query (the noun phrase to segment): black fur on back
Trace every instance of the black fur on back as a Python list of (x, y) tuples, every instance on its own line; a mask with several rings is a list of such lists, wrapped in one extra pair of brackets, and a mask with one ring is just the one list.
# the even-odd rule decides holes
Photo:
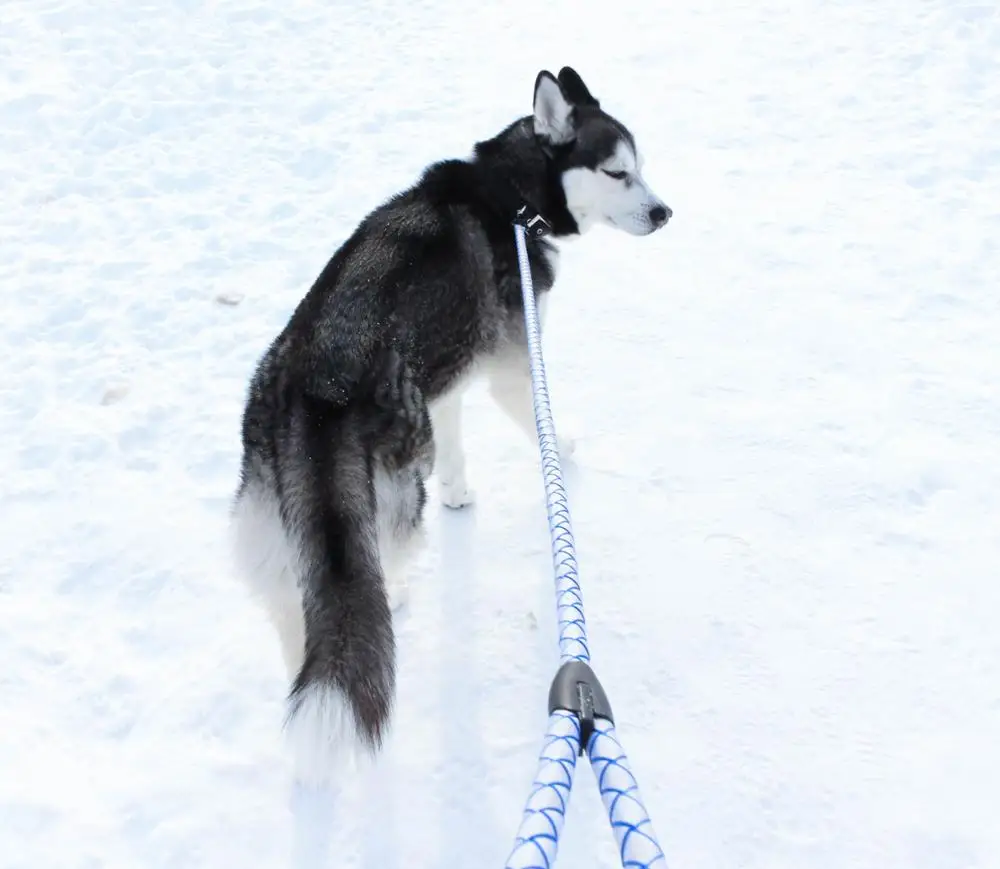
[[(270, 350), (271, 357), (306, 389), (336, 401), (342, 400), (351, 380), (368, 367), (375, 349), (390, 345), (405, 359), (429, 401), (439, 396), (478, 354), (494, 349), (506, 330), (522, 329), (518, 265), (511, 222), (519, 206), (528, 201), (552, 223), (558, 236), (578, 231), (567, 209), (556, 163), (536, 144), (529, 117), (512, 124), (494, 139), (477, 144), (472, 160), (448, 160), (430, 166), (414, 186), (396, 195), (367, 215), (327, 264)], [(550, 289), (555, 276), (543, 254), (548, 245), (544, 240), (530, 240), (529, 254), (537, 293)]]

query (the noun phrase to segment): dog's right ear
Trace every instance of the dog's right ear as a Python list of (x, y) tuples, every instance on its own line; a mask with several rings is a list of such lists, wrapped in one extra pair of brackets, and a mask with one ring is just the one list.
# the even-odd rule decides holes
[(574, 107), (565, 95), (559, 82), (549, 71), (543, 70), (537, 75), (534, 91), (534, 133), (554, 146), (567, 144), (576, 137), (576, 121)]

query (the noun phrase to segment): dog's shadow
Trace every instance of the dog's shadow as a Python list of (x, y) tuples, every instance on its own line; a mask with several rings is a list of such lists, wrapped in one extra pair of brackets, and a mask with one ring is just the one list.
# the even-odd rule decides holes
[[(437, 804), (441, 865), (463, 864), (504, 865), (521, 817), (496, 817), (493, 810), (495, 799), (491, 796), (495, 759), (484, 736), (488, 729), (503, 725), (494, 708), (482, 701), (489, 696), (489, 663), (479, 649), (492, 626), (485, 623), (478, 588), (493, 575), (480, 562), (481, 556), (490, 562), (489, 548), (497, 543), (481, 539), (477, 506), (454, 510), (441, 506), (427, 518), (434, 526), (437, 553), (434, 583), (441, 589), (432, 629), (438, 633), (437, 662), (427, 662), (438, 671), (437, 694), (428, 705), (436, 711), (441, 761), (433, 777), (448, 789), (427, 796)], [(362, 843), (362, 866), (382, 866), (392, 869), (407, 863), (406, 848), (394, 832), (397, 819), (392, 763), (382, 764), (364, 799), (379, 810), (367, 813)], [(537, 468), (538, 521), (543, 523), (535, 540), (547, 540), (543, 481)], [(563, 482), (571, 500), (580, 473), (572, 458), (563, 462)], [(547, 680), (553, 675), (544, 669), (552, 658), (540, 647), (537, 658), (526, 666), (538, 666), (538, 680)], [(539, 589), (539, 599), (548, 600), (548, 589)], [(534, 762), (533, 756), (523, 772), (528, 775)]]
[[(449, 642), (441, 643), (441, 668), (440, 693), (436, 705), (441, 714), (440, 742), (448, 759), (448, 773), (442, 780), (454, 783), (454, 793), (443, 795), (440, 821), (443, 864), (504, 865), (521, 817), (497, 818), (491, 810), (491, 766), (484, 734), (490, 728), (502, 726), (502, 717), (482, 700), (489, 697), (489, 662), (476, 650), (491, 627), (477, 613), (477, 585), (493, 575), (480, 567), (480, 553), (489, 561), (490, 554), (479, 533), (476, 506), (459, 510), (441, 509), (438, 526), (441, 573), (437, 581), (447, 585), (441, 598), (440, 625)], [(562, 461), (563, 483), (570, 500), (580, 484), (580, 471), (572, 457)], [(547, 540), (544, 484), (540, 466), (533, 470), (537, 477), (539, 540)], [(526, 666), (538, 665), (538, 679), (544, 682), (553, 676), (545, 668), (553, 657), (540, 648), (536, 660)], [(540, 600), (548, 600), (549, 589), (538, 589)], [(532, 756), (524, 772), (529, 774), (536, 759)]]
[(476, 506), (460, 510), (441, 509), (438, 526), (441, 573), (440, 581), (446, 586), (441, 597), (440, 624), (449, 641), (440, 645), (440, 695), (436, 704), (441, 713), (440, 741), (447, 759), (448, 773), (441, 780), (455, 783), (453, 794), (443, 795), (440, 821), (443, 863), (498, 864), (493, 851), (504, 832), (498, 830), (490, 809), (489, 768), (483, 730), (497, 724), (481, 704), (489, 674), (482, 672), (483, 660), (476, 648), (481, 642), (483, 625), (479, 624), (476, 589), (480, 579), (477, 554), (480, 549)]

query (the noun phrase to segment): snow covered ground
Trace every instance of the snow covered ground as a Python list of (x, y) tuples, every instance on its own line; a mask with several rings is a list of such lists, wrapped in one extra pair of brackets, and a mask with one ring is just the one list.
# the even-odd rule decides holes
[[(569, 478), (593, 652), (669, 864), (678, 869), (995, 869), (1000, 863), (1000, 250), (1000, 11), (955, 0), (633, 3), (404, 2), (8, 0), (0, 7), (0, 328), (4, 357), (0, 463), (0, 862), (3, 869), (288, 867), (294, 834), (280, 724), (285, 683), (272, 630), (235, 580), (226, 551), (226, 511), (236, 479), (240, 406), (251, 367), (335, 247), (369, 208), (414, 178), (428, 160), (461, 154), (528, 109), (537, 69), (575, 65), (607, 107), (633, 127), (646, 155), (648, 180), (676, 211), (668, 230), (643, 240), (599, 230), (565, 250), (545, 340), (557, 421), (581, 439)], [(381, 774), (344, 812), (368, 806), (362, 840), (333, 825), (334, 866), (503, 866), (534, 770), (557, 653), (538, 455), (477, 391), (467, 429), (477, 508), (461, 515), (431, 509), (431, 539), (399, 630), (401, 681), (395, 729)], [(617, 857), (588, 768), (581, 767), (558, 865), (614, 867)]]

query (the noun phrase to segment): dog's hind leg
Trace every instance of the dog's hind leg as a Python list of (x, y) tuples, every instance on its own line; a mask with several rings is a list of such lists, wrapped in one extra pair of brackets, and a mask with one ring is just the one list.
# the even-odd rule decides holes
[(430, 416), (423, 396), (413, 380), (409, 369), (398, 359), (387, 367), (389, 375), (377, 389), (374, 397), (388, 423), (379, 429), (373, 449), (373, 480), (375, 497), (379, 556), (391, 608), (396, 611), (405, 604), (408, 592), (407, 571), (412, 558), (425, 542), (423, 519), (426, 497), (425, 481), (435, 465), (435, 445)]
[(463, 448), (461, 419), (462, 387), (458, 385), (432, 404), (431, 408), (433, 435), (436, 447), (435, 469), (439, 480), (439, 490), (442, 503), (449, 508), (457, 509), (474, 503), (475, 495), (467, 483), (465, 472), (465, 457)]
[(423, 504), (426, 498), (423, 480), (416, 474), (403, 471), (391, 472), (381, 468), (375, 471), (374, 482), (378, 519), (378, 541), (379, 555), (391, 610), (395, 612), (404, 607), (408, 599), (408, 571), (412, 560), (425, 543), (426, 537), (422, 521)]
[(262, 603), (265, 612), (278, 634), (283, 661), (290, 679), (295, 677), (302, 665), (304, 653), (304, 631), (302, 593), (298, 580), (301, 569), (301, 557), (297, 542), (290, 538), (280, 520), (277, 499), (260, 480), (255, 480), (240, 491), (233, 510), (231, 527), (238, 565), (251, 593)]

